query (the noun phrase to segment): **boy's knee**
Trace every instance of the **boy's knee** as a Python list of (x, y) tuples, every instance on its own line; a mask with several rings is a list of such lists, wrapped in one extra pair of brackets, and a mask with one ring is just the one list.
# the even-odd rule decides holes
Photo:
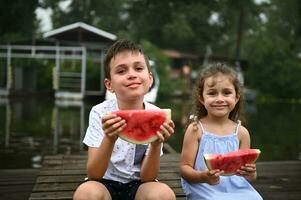
[(160, 195), (162, 196), (157, 199), (172, 200), (176, 200), (176, 197), (174, 191), (168, 186), (164, 184), (164, 187), (162, 187), (162, 190)]
[(98, 183), (87, 182), (82, 184), (76, 189), (76, 190), (73, 195), (73, 200), (109, 200), (111, 199), (108, 193), (103, 186), (98, 185)]
[(137, 195), (136, 194), (136, 199), (153, 200), (176, 200), (176, 197), (174, 192), (168, 185), (161, 183), (150, 183), (152, 184), (148, 184), (148, 186), (143, 188), (143, 190), (140, 190), (140, 193), (137, 199)]

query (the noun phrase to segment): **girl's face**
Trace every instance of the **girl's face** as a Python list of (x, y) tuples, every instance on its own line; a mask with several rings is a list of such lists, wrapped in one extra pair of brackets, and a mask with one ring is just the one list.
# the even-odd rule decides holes
[(144, 56), (140, 53), (133, 52), (129, 51), (125, 51), (120, 53), (113, 57), (110, 63), (110, 72), (111, 80), (105, 78), (105, 85), (108, 90), (115, 93), (117, 98), (121, 100), (133, 100), (138, 98), (143, 99), (145, 94), (147, 93), (153, 82), (153, 78), (147, 67)]
[(230, 113), (234, 108), (239, 99), (239, 95), (237, 95), (233, 84), (231, 80), (231, 77), (226, 75), (221, 74), (217, 74), (217, 75), (212, 77), (208, 77), (204, 82), (203, 96), (203, 100), (201, 100), (201, 102), (205, 107), (209, 115), (216, 117), (228, 117)]

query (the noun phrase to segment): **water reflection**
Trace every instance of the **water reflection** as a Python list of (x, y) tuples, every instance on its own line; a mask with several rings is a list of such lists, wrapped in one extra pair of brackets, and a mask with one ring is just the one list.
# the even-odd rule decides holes
[[(0, 168), (36, 168), (40, 167), (42, 155), (71, 154), (81, 153), (85, 150), (82, 142), (87, 126), (89, 112), (92, 106), (99, 102), (91, 101), (86, 102), (78, 101), (56, 101), (46, 98), (1, 99), (0, 100)], [(301, 105), (297, 104), (272, 103), (258, 104), (254, 103), (246, 105), (248, 128), (251, 134), (252, 142), (252, 147), (261, 149), (263, 153), (260, 160), (293, 160), (300, 159), (301, 129), (299, 125), (300, 121)], [(191, 105), (182, 99), (174, 99), (159, 100), (157, 104), (162, 108), (171, 108), (173, 119), (176, 125), (176, 134), (168, 142), (177, 152), (181, 152), (182, 141), (185, 128)]]
[(37, 99), (33, 98), (28, 99), (15, 99), (11, 100), (5, 99), (1, 99), (0, 106), (0, 126), (1, 124), (0, 134), (1, 138), (0, 143), (0, 156), (1, 160), (0, 164), (0, 168), (27, 168), (29, 167), (36, 168), (40, 167), (41, 159), (43, 155), (47, 155), (79, 153), (80, 151), (84, 151), (84, 147), (81, 142), (85, 132), (85, 124), (87, 117), (85, 114), (85, 104), (81, 101), (77, 102), (71, 101), (53, 101), (52, 99), (44, 98)]

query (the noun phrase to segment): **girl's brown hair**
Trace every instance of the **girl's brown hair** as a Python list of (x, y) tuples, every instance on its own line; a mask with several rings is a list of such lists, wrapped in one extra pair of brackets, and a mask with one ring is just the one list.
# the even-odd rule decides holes
[(222, 75), (230, 76), (229, 77), (233, 84), (236, 92), (236, 95), (240, 97), (237, 103), (234, 108), (230, 113), (228, 118), (235, 122), (239, 120), (244, 124), (245, 124), (245, 120), (243, 112), (243, 106), (244, 100), (242, 92), (242, 86), (238, 78), (238, 76), (235, 70), (227, 66), (226, 64), (222, 63), (213, 63), (215, 64), (211, 64), (203, 69), (195, 85), (193, 98), (194, 98), (193, 106), (193, 115), (195, 120), (200, 120), (200, 119), (208, 114), (206, 109), (200, 100), (203, 100), (203, 97), (204, 83), (207, 78), (215, 76), (219, 74), (224, 74)]

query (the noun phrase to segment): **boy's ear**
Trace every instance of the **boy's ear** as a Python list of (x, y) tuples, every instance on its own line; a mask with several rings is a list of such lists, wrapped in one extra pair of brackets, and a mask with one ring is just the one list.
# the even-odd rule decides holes
[(150, 86), (149, 86), (150, 88), (153, 84), (153, 76), (152, 72), (149, 72), (149, 76), (151, 83), (150, 81)]
[(113, 93), (114, 91), (112, 87), (111, 81), (109, 79), (105, 78), (104, 80), (104, 84), (107, 90)]

